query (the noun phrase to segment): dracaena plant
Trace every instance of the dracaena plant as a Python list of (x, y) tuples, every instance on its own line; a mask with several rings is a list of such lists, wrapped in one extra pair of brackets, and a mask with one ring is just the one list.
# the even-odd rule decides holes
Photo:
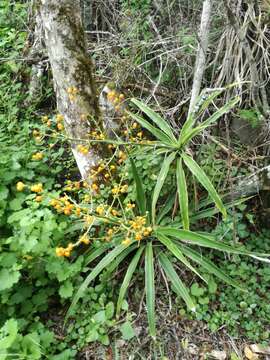
[[(161, 226), (161, 222), (166, 214), (171, 208), (167, 206), (158, 209), (154, 223), (151, 214), (151, 200), (146, 196), (142, 180), (131, 156), (129, 159), (136, 189), (136, 201), (137, 205), (131, 213), (124, 214), (122, 218), (106, 215), (99, 217), (98, 221), (102, 221), (108, 227), (113, 226), (115, 233), (111, 243), (104, 243), (99, 247), (90, 251), (85, 258), (85, 265), (89, 266), (95, 261), (95, 265), (83, 282), (74, 297), (67, 314), (67, 318), (73, 313), (78, 302), (85, 294), (88, 285), (92, 282), (104, 271), (113, 275), (118, 266), (127, 266), (125, 274), (122, 279), (116, 308), (116, 317), (120, 315), (122, 304), (136, 269), (144, 267), (145, 283), (146, 307), (150, 334), (154, 339), (156, 335), (155, 294), (155, 285), (156, 271), (162, 269), (172, 289), (186, 304), (191, 311), (196, 311), (195, 304), (188, 288), (178, 274), (175, 268), (175, 260), (206, 282), (201, 269), (217, 277), (228, 284), (240, 288), (239, 284), (205, 256), (201, 253), (200, 248), (213, 249), (225, 252), (253, 256), (259, 254), (252, 254), (248, 251), (231, 246), (217, 240), (209, 234), (196, 232), (181, 228), (181, 224), (172, 222), (169, 226)], [(191, 214), (189, 219), (191, 223), (199, 218), (210, 217), (218, 211), (214, 207), (196, 214)]]
[(224, 89), (214, 90), (209, 96), (202, 96), (197, 105), (196, 110), (189, 115), (178, 135), (176, 135), (174, 129), (159, 115), (142, 102), (136, 99), (131, 99), (132, 103), (142, 111), (149, 119), (152, 123), (140, 115), (129, 112), (129, 115), (143, 127), (149, 131), (155, 139), (156, 151), (164, 154), (164, 157), (157, 180), (153, 195), (151, 207), (152, 220), (155, 224), (156, 214), (156, 206), (161, 191), (172, 164), (176, 162), (176, 177), (181, 216), (184, 230), (188, 230), (190, 225), (189, 216), (189, 204), (186, 175), (187, 171), (191, 172), (197, 180), (206, 190), (209, 196), (222, 214), (226, 218), (226, 210), (219, 195), (209, 179), (203, 170), (193, 158), (190, 153), (189, 148), (192, 139), (213, 124), (223, 115), (232, 109), (239, 100), (238, 96), (234, 98), (204, 121), (198, 124), (198, 119), (211, 103)]

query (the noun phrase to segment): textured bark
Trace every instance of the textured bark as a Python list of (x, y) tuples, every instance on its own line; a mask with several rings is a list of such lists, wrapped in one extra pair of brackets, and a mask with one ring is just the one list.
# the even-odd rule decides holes
[(207, 51), (208, 45), (210, 26), (211, 14), (212, 4), (212, 0), (205, 0), (203, 4), (203, 8), (201, 18), (199, 38), (199, 43), (196, 61), (195, 67), (193, 84), (192, 88), (191, 97), (188, 114), (192, 113), (196, 104), (201, 88), (201, 84), (205, 68)]
[(91, 60), (87, 54), (83, 28), (82, 25), (79, 0), (41, 0), (41, 14), (45, 36), (45, 40), (52, 71), (57, 99), (57, 104), (58, 110), (64, 117), (65, 127), (68, 137), (75, 140), (70, 144), (83, 179), (87, 179), (90, 173), (90, 169), (94, 167), (102, 156), (102, 154), (90, 149), (87, 154), (83, 154), (77, 151), (78, 139), (87, 139), (89, 132), (98, 128), (102, 130), (102, 123), (99, 110), (97, 93), (92, 73), (92, 64)]

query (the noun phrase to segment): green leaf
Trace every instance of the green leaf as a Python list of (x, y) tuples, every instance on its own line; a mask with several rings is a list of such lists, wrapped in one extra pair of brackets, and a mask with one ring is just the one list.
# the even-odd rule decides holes
[(155, 313), (155, 291), (154, 276), (153, 255), (152, 242), (148, 242), (146, 246), (145, 261), (145, 281), (146, 301), (147, 315), (149, 327), (149, 332), (152, 337), (155, 338), (156, 334)]
[(4, 268), (0, 270), (0, 291), (5, 290), (11, 288), (14, 284), (18, 282), (20, 277), (20, 272), (18, 271), (9, 271), (5, 268)]
[(184, 230), (188, 230), (189, 228), (189, 219), (188, 198), (188, 194), (187, 189), (186, 180), (181, 158), (180, 157), (177, 161), (177, 183), (178, 195), (180, 207), (181, 215)]
[(198, 264), (209, 272), (228, 284), (236, 288), (243, 290), (236, 281), (235, 281), (230, 277), (223, 271), (216, 266), (213, 262), (206, 258), (201, 254), (183, 245), (182, 250), (185, 255), (189, 257), (190, 259)]
[(101, 272), (104, 269), (120, 254), (126, 249), (126, 246), (121, 244), (116, 247), (112, 250), (99, 262), (82, 283), (74, 297), (66, 315), (65, 320), (69, 317), (71, 313), (74, 309), (79, 300), (83, 295), (84, 293), (91, 281), (93, 281)]
[(16, 338), (18, 331), (18, 324), (16, 320), (14, 319), (11, 319), (7, 320), (2, 328), (0, 328), (0, 359), (2, 354), (1, 350), (3, 350), (7, 349), (12, 345)]
[(127, 112), (132, 118), (138, 122), (141, 126), (145, 128), (154, 136), (164, 144), (164, 145), (173, 146), (175, 145), (169, 137), (163, 132), (157, 128), (153, 126), (147, 121), (141, 117), (137, 115), (130, 112)]
[(73, 293), (73, 287), (72, 283), (68, 280), (64, 282), (65, 283), (61, 285), (59, 291), (60, 296), (65, 299), (71, 297)]
[(206, 291), (202, 288), (198, 286), (200, 285), (197, 283), (193, 283), (190, 289), (191, 293), (191, 295), (195, 296), (196, 297), (201, 297), (205, 292)]
[(117, 257), (106, 269), (106, 270), (109, 274), (113, 273), (113, 272), (119, 265), (130, 253), (131, 252), (137, 247), (137, 243), (133, 243), (135, 244), (131, 244), (118, 256)]
[(207, 191), (209, 195), (212, 199), (225, 218), (226, 216), (226, 210), (220, 197), (212, 184), (203, 170), (199, 166), (190, 156), (183, 153), (182, 156), (184, 161), (186, 165), (192, 173)]
[(154, 224), (155, 222), (155, 216), (156, 204), (158, 200), (160, 192), (163, 186), (165, 180), (168, 174), (169, 170), (171, 164), (175, 158), (176, 154), (175, 152), (174, 152), (164, 159), (161, 169), (156, 182), (156, 185), (153, 192), (152, 207), (152, 220)]
[(124, 340), (129, 340), (133, 338), (136, 335), (134, 330), (130, 322), (128, 321), (127, 321), (121, 325), (120, 328), (121, 333)]
[(89, 253), (88, 253), (86, 258), (85, 259), (84, 264), (87, 265), (89, 264), (93, 261), (98, 257), (108, 250), (108, 249), (110, 245), (108, 244), (103, 244)]
[(167, 199), (164, 205), (162, 205), (164, 206), (159, 208), (159, 212), (157, 216), (156, 223), (159, 224), (162, 220), (173, 207), (173, 205), (175, 201), (175, 194), (170, 194), (170, 195)]
[(143, 184), (141, 178), (138, 173), (136, 166), (132, 158), (130, 157), (129, 157), (132, 169), (133, 175), (135, 181), (136, 187), (136, 198), (137, 204), (141, 214), (144, 215), (146, 212), (146, 199)]
[(161, 243), (166, 246), (169, 251), (179, 260), (188, 268), (198, 276), (204, 281), (207, 282), (198, 272), (190, 263), (183, 254), (179, 246), (175, 244), (172, 240), (167, 237), (163, 235), (159, 235), (158, 238)]
[(116, 315), (118, 316), (121, 310), (123, 301), (127, 290), (134, 272), (135, 271), (140, 258), (142, 253), (144, 249), (144, 246), (141, 246), (137, 251), (129, 265), (120, 289), (119, 294), (117, 305)]
[(185, 302), (187, 306), (191, 311), (195, 311), (195, 306), (189, 294), (189, 292), (187, 288), (183, 282), (181, 280), (173, 267), (172, 263), (169, 259), (164, 253), (160, 253), (158, 257), (161, 265), (164, 270), (166, 274), (166, 275), (173, 285), (173, 287), (178, 296), (180, 296)]
[(230, 101), (221, 108), (218, 110), (206, 120), (194, 129), (191, 129), (182, 136), (180, 142), (181, 145), (185, 145), (187, 143), (194, 137), (201, 133), (204, 130), (215, 122), (222, 116), (226, 113), (230, 111), (239, 101), (239, 97), (236, 97)]
[(168, 236), (174, 237), (184, 242), (193, 243), (193, 244), (226, 252), (247, 255), (254, 255), (251, 253), (243, 250), (239, 250), (236, 248), (226, 244), (219, 241), (213, 240), (212, 236), (207, 236), (191, 231), (178, 229), (170, 227), (159, 227), (156, 231), (158, 237), (160, 234)]
[(130, 100), (143, 112), (163, 131), (171, 140), (173, 142), (177, 143), (177, 141), (170, 126), (169, 125), (164, 119), (150, 108), (142, 102), (134, 98)]

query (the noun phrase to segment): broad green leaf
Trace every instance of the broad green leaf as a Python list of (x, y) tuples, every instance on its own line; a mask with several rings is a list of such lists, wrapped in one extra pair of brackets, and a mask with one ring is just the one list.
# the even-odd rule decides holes
[(175, 152), (174, 152), (164, 159), (161, 169), (156, 182), (156, 185), (153, 192), (152, 207), (152, 211), (151, 209), (152, 215), (152, 220), (154, 224), (155, 222), (155, 216), (156, 204), (158, 200), (159, 196), (165, 180), (168, 174), (169, 170), (171, 164), (175, 158), (176, 154)]
[(178, 239), (184, 242), (191, 243), (193, 244), (226, 252), (247, 255), (255, 255), (247, 251), (241, 250), (221, 242), (214, 240), (210, 235), (209, 237), (192, 231), (178, 229), (170, 227), (159, 227), (156, 231), (158, 237), (160, 234), (173, 237)]
[(130, 322), (131, 321), (127, 321), (120, 326), (120, 331), (124, 340), (129, 340), (133, 338), (136, 334)]
[(82, 283), (74, 297), (66, 315), (65, 320), (69, 317), (71, 313), (74, 309), (79, 300), (83, 295), (84, 293), (91, 281), (93, 281), (101, 272), (104, 269), (119, 255), (126, 249), (126, 246), (121, 244), (116, 247), (112, 250), (99, 262)]
[(221, 199), (211, 182), (205, 173), (193, 159), (188, 155), (183, 153), (182, 156), (184, 161), (186, 165), (192, 173), (207, 191), (209, 195), (212, 199), (225, 218), (226, 216), (226, 208), (225, 208)]
[(152, 337), (155, 338), (156, 334), (155, 313), (155, 293), (154, 274), (153, 255), (152, 242), (148, 242), (146, 246), (145, 259), (145, 281), (146, 301), (147, 315), (149, 327), (149, 332)]
[(146, 198), (144, 190), (143, 185), (141, 178), (138, 173), (136, 166), (132, 158), (130, 157), (129, 157), (131, 164), (133, 175), (135, 181), (136, 187), (136, 198), (137, 204), (141, 214), (144, 215), (146, 212)]
[(177, 141), (170, 126), (169, 125), (160, 115), (155, 112), (145, 104), (142, 102), (134, 98), (130, 100), (143, 112), (163, 131), (170, 139), (176, 143), (177, 143)]
[(163, 253), (161, 252), (158, 257), (161, 265), (164, 270), (167, 277), (171, 282), (173, 284), (173, 288), (177, 294), (179, 296), (184, 300), (187, 306), (191, 311), (195, 311), (195, 306), (189, 294), (189, 292), (187, 288), (183, 282), (181, 280), (175, 270), (171, 262), (167, 256)]
[(118, 316), (120, 313), (122, 306), (123, 301), (127, 290), (134, 272), (140, 259), (142, 253), (144, 249), (144, 246), (141, 246), (137, 251), (129, 265), (129, 266), (127, 270), (123, 281), (120, 289), (119, 294), (117, 305), (116, 315)]
[(166, 134), (157, 128), (152, 125), (147, 121), (141, 117), (137, 115), (130, 112), (127, 113), (143, 127), (145, 128), (154, 136), (164, 144), (170, 146), (168, 147), (173, 147), (175, 144)]
[[(0, 344), (0, 353), (1, 355), (3, 354), (1, 350), (9, 349), (15, 340), (17, 336), (18, 330), (18, 324), (16, 320), (12, 318), (11, 319), (7, 320), (3, 326), (4, 327), (0, 328), (1, 335)], [(3, 357), (5, 359), (4, 354)], [(1, 356), (0, 357), (1, 360)]]
[(166, 246), (169, 251), (179, 260), (188, 268), (198, 276), (204, 281), (207, 282), (198, 272), (190, 263), (186, 257), (183, 254), (179, 245), (175, 244), (172, 240), (167, 237), (163, 235), (159, 235), (158, 238), (161, 243)]
[(205, 269), (210, 273), (211, 273), (223, 281), (236, 288), (243, 290), (239, 285), (238, 282), (235, 281), (224, 272), (220, 269), (211, 261), (199, 253), (183, 245), (182, 250), (186, 256), (188, 256), (191, 260), (195, 262)]
[(181, 215), (184, 230), (188, 230), (189, 228), (189, 216), (188, 195), (186, 182), (186, 179), (181, 158), (178, 158), (177, 163), (177, 183), (178, 195), (180, 207)]

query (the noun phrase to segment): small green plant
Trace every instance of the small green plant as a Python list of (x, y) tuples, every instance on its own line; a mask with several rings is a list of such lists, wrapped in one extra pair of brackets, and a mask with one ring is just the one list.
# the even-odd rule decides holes
[[(79, 300), (84, 296), (89, 284), (104, 270), (112, 273), (125, 260), (130, 259), (119, 293), (116, 309), (116, 316), (119, 316), (131, 280), (137, 268), (144, 265), (146, 304), (150, 335), (156, 337), (155, 310), (155, 274), (157, 262), (163, 270), (177, 295), (183, 299), (189, 310), (195, 311), (196, 306), (189, 290), (178, 275), (174, 267), (173, 258), (177, 260), (207, 283), (208, 279), (192, 264), (198, 265), (206, 271), (236, 288), (240, 288), (237, 282), (230, 277), (214, 264), (211, 260), (193, 248), (197, 246), (222, 251), (229, 253), (253, 256), (253, 254), (245, 249), (223, 243), (209, 234), (190, 231), (189, 226), (195, 219), (207, 217), (217, 211), (216, 209), (208, 209), (193, 218), (189, 213), (186, 180), (182, 160), (192, 173), (206, 189), (218, 208), (225, 215), (226, 209), (213, 186), (203, 171), (187, 153), (187, 145), (190, 140), (231, 108), (239, 99), (235, 99), (194, 129), (195, 117), (191, 116), (183, 128), (178, 141), (169, 125), (149, 108), (140, 102), (133, 100), (159, 127), (155, 127), (141, 117), (130, 113), (130, 116), (156, 136), (158, 140), (155, 144), (158, 154), (165, 154), (153, 193), (147, 196), (141, 179), (132, 156), (132, 151), (128, 150), (130, 163), (136, 191), (136, 201), (137, 205), (132, 212), (122, 212), (122, 218), (110, 216), (103, 212), (97, 217), (99, 226), (104, 223), (114, 235), (110, 244), (104, 244), (90, 252), (87, 259), (87, 265), (102, 256), (102, 258), (85, 279), (73, 298), (72, 303), (67, 314), (67, 318), (73, 314)], [(163, 218), (173, 208), (171, 202), (160, 208), (158, 202), (161, 191), (171, 167), (176, 162), (176, 175), (178, 195), (180, 200), (181, 212), (180, 222), (171, 222), (165, 225), (161, 225)], [(216, 93), (211, 96), (212, 100), (218, 94)], [(209, 98), (202, 107), (209, 103)], [(190, 290), (195, 291), (194, 287)]]

